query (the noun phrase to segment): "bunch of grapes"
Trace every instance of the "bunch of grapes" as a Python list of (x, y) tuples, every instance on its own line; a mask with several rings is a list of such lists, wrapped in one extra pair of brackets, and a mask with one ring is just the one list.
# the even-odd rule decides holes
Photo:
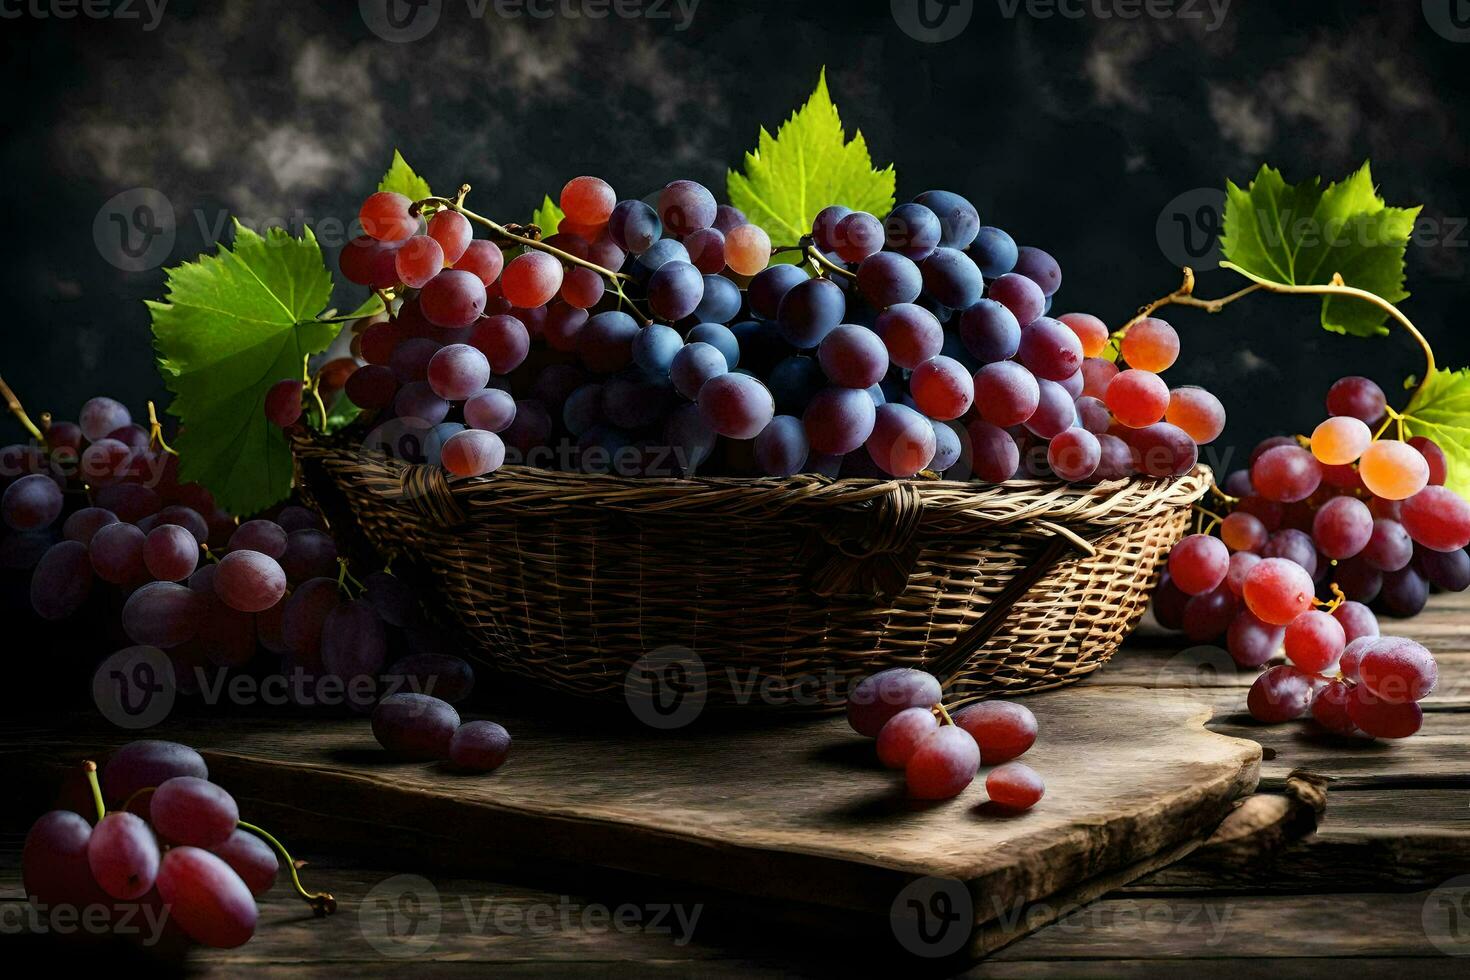
[[(1422, 610), (1432, 588), (1459, 592), (1470, 586), (1470, 504), (1446, 487), (1447, 463), (1441, 447), (1421, 436), (1404, 441), (1384, 438), (1392, 418), (1382, 389), (1369, 379), (1353, 376), (1336, 381), (1327, 397), (1328, 416), (1306, 440), (1283, 436), (1266, 439), (1251, 453), (1249, 469), (1230, 473), (1221, 496), (1230, 506), (1210, 533), (1191, 534), (1174, 547), (1153, 601), (1157, 620), (1200, 644), (1224, 638), (1229, 655), (1243, 668), (1261, 668), (1283, 651), (1290, 663), (1266, 670), (1253, 686), (1247, 706), (1261, 721), (1283, 721), (1310, 712), (1327, 728), (1385, 738), (1403, 737), (1417, 731), (1422, 717), (1415, 702), (1430, 692), (1435, 678), (1434, 660), (1423, 647), (1399, 637), (1381, 637), (1376, 612), (1407, 618)], [(1391, 690), (1383, 688), (1376, 666), (1360, 676), (1362, 659), (1393, 661)], [(1413, 679), (1394, 672), (1419, 671)], [(1401, 679), (1413, 696), (1397, 688)]]
[(117, 751), (102, 770), (100, 784), (95, 764), (85, 764), (93, 805), (95, 824), (74, 809), (56, 809), (42, 815), (29, 830), (22, 851), (23, 886), (30, 901), (41, 916), (68, 915), (96, 928), (144, 921), (134, 913), (141, 908), (154, 909), (175, 938), (217, 948), (234, 948), (251, 939), (258, 920), (257, 899), (274, 885), (281, 867), (272, 844), (280, 850), (297, 891), (319, 916), (335, 910), (335, 900), (329, 894), (309, 894), (302, 888), (290, 855), (267, 833), (241, 820), (237, 804), (227, 791), (209, 780), (207, 765), (196, 751), (178, 743), (150, 740), (130, 743)]
[(993, 766), (984, 783), (991, 803), (1015, 812), (1032, 808), (1045, 794), (1042, 778), (1027, 765), (1013, 761), (1034, 745), (1038, 725), (1031, 710), (1011, 702), (983, 701), (950, 714), (941, 704), (942, 690), (934, 675), (913, 668), (891, 668), (863, 678), (854, 688), (846, 707), (848, 722), (857, 733), (876, 739), (876, 752), (884, 767), (904, 770), (908, 794), (915, 799), (940, 800), (955, 798), (971, 784), (981, 766)]
[[(1159, 376), (1178, 356), (1179, 338), (1168, 324), (1154, 318), (1131, 324), (1114, 349), (1104, 322), (1085, 313), (1048, 317), (1062, 274), (1053, 256), (982, 223), (975, 208), (958, 194), (931, 190), (881, 217), (835, 205), (821, 211), (801, 243), (773, 248), (768, 233), (694, 181), (675, 180), (650, 203), (618, 196), (598, 177), (577, 177), (560, 194), (566, 216), (552, 236), (537, 242), (494, 225), (510, 249), (476, 238), (460, 202), (419, 202), (386, 191), (369, 196), (359, 215), (366, 233), (342, 252), (342, 272), (390, 298), (391, 314), (360, 323), (353, 350), (362, 363), (342, 380), (348, 400), (364, 411), (368, 446), (466, 478), (491, 473), (509, 459), (545, 468), (641, 475), (718, 475), (910, 477), (922, 472), (998, 483), (1019, 476), (1089, 481), (1186, 474), (1225, 422), (1220, 402), (1200, 388), (1169, 389)], [(266, 410), (278, 425), (296, 425), (302, 416), (302, 381), (280, 381)], [(425, 226), (415, 207), (437, 207)], [(791, 251), (801, 264), (771, 263)]]
[(381, 691), (407, 686), (457, 702), (468, 696), (474, 677), (471, 666), (453, 653), (454, 643), (428, 620), (409, 585), (383, 570), (358, 581), (349, 575), (333, 540), (310, 510), (286, 505), (272, 516), (239, 523), (219, 508), (203, 486), (177, 483), (177, 457), (161, 446), (161, 437), (133, 424), (126, 407), (109, 398), (93, 398), (82, 409), (79, 423), (51, 422), (43, 444), (9, 447), (0, 515), (8, 532), (0, 546), (7, 569), (30, 573), (30, 607), (43, 619), (56, 622), (96, 608), (134, 643), (168, 652), (181, 690), (196, 689), (210, 672), (244, 668), (258, 659), (273, 660), (294, 680), (286, 689), (308, 695), (320, 684), (366, 679), (339, 688), (368, 708)]

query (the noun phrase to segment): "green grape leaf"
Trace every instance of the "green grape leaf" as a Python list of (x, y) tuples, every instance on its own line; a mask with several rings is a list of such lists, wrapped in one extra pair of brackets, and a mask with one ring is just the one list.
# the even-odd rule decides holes
[(344, 392), (340, 392), (328, 409), (325, 429), (326, 433), (334, 433), (348, 426), (357, 419), (362, 410), (352, 403)]
[(394, 192), (405, 195), (413, 201), (418, 201), (433, 195), (426, 180), (416, 174), (407, 163), (399, 151), (395, 149), (391, 165), (380, 181), (376, 190)]
[[(847, 142), (841, 118), (830, 97), (824, 68), (811, 98), (780, 126), (775, 137), (762, 126), (756, 150), (744, 154), (744, 174), (727, 171), (727, 194), (731, 204), (743, 211), (752, 222), (765, 228), (776, 245), (793, 245), (811, 230), (813, 219), (825, 207), (836, 204), (885, 216), (894, 206), (896, 175), (891, 165), (881, 170), (874, 169), (866, 142), (860, 130)], [(800, 258), (799, 253), (784, 253), (775, 260), (793, 262)]]
[(181, 430), (174, 444), (180, 453), (180, 479), (205, 484), (222, 507), (237, 515), (250, 515), (288, 496), (292, 485), (293, 462), (284, 432), (264, 418), (264, 399), (269, 388), (280, 379), (303, 377), (305, 356), (325, 350), (339, 332), (340, 324), (319, 322), (316, 318), (330, 299), (333, 284), (312, 231), (297, 239), (278, 227), (269, 229), (264, 237), (236, 222), (233, 248), (221, 245), (217, 253), (166, 270), (166, 299), (149, 303), (158, 362), (166, 386), (175, 395), (168, 412), (181, 420)]
[(1407, 436), (1424, 436), (1434, 441), (1445, 452), (1447, 463), (1446, 485), (1462, 497), (1470, 498), (1470, 367), (1456, 370), (1437, 369), (1428, 375), (1425, 381), (1414, 394), (1404, 412), (1403, 421)]
[(533, 212), (531, 221), (541, 229), (543, 236), (549, 236), (557, 232), (560, 223), (564, 217), (564, 213), (550, 197), (546, 195), (541, 205)]
[[(1245, 189), (1227, 180), (1222, 251), (1226, 260), (1262, 278), (1287, 285), (1318, 285), (1331, 283), (1335, 272), (1347, 285), (1369, 291), (1394, 304), (1408, 297), (1404, 284), (1404, 255), (1420, 208), (1388, 207), (1375, 190), (1368, 162), (1359, 170), (1341, 182), (1323, 187), (1319, 177), (1288, 186), (1280, 172), (1264, 165)], [(1323, 299), (1320, 322), (1327, 331), (1364, 336), (1387, 333), (1386, 311), (1354, 297), (1328, 296)]]

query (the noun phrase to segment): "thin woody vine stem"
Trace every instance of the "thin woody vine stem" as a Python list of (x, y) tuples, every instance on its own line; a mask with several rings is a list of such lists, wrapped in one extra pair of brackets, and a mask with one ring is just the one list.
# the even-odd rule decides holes
[(33, 438), (39, 441), (44, 441), (44, 437), (42, 432), (29, 417), (21, 402), (1, 376), (0, 379), (0, 395), (4, 398), (8, 410), (14, 415)]

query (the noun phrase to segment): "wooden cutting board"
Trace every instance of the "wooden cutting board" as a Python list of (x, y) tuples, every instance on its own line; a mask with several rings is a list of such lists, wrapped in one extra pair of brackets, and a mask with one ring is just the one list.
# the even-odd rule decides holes
[[(982, 953), (1188, 852), (1258, 780), (1261, 751), (1255, 743), (1206, 731), (1211, 708), (1180, 693), (1075, 687), (1026, 699), (1040, 723), (1040, 739), (1024, 759), (1046, 779), (1047, 795), (1032, 812), (1005, 816), (986, 804), (983, 775), (957, 800), (925, 805), (904, 799), (901, 776), (879, 767), (870, 741), (854, 735), (841, 718), (829, 717), (738, 729), (610, 732), (577, 725), (574, 705), (532, 717), (499, 716), (517, 740), (509, 763), (492, 775), (462, 775), (436, 764), (393, 762), (378, 748), (365, 719), (174, 718), (145, 734), (190, 743), (205, 753), (213, 777), (238, 797), (244, 817), (277, 828), (308, 853), (314, 845), (360, 850), (468, 873), (628, 872), (692, 885), (847, 922), (868, 922), (912, 953)], [(58, 769), (135, 736), (91, 724), (84, 730), (12, 732), (1, 750), (9, 770), (54, 780)]]

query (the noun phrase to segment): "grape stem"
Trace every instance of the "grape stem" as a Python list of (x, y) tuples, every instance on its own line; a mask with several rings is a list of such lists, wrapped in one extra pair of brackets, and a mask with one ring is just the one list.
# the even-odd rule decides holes
[(94, 761), (86, 760), (83, 764), (97, 813), (99, 823), (106, 814), (106, 810), (97, 775), (97, 767)]
[(940, 717), (942, 724), (953, 726), (955, 723), (952, 717), (942, 703), (937, 703), (934, 707)]
[(7, 407), (34, 439), (44, 441), (43, 433), (30, 418), (18, 398), (1, 376), (0, 378), (0, 394), (4, 397)]
[(147, 404), (148, 415), (150, 427), (150, 444), (154, 445), (167, 453), (176, 457), (180, 455), (165, 440), (154, 402), (150, 400)]
[(338, 561), (339, 566), (338, 585), (340, 591), (347, 595), (349, 599), (353, 598), (349, 585), (356, 588), (359, 596), (367, 589), (364, 585), (350, 573), (348, 559), (339, 556)]
[(819, 272), (826, 271), (842, 275), (853, 280), (857, 279), (856, 273), (832, 262), (820, 253), (814, 244), (808, 244), (805, 249), (805, 253), (809, 260), (817, 267)]
[(238, 827), (255, 834), (265, 840), (279, 851), (290, 873), (293, 885), (299, 894), (308, 904), (317, 917), (322, 917), (336, 911), (337, 904), (334, 896), (327, 892), (309, 893), (302, 884), (299, 877), (297, 863), (286, 848), (277, 838), (258, 826), (242, 820), (237, 823)]

